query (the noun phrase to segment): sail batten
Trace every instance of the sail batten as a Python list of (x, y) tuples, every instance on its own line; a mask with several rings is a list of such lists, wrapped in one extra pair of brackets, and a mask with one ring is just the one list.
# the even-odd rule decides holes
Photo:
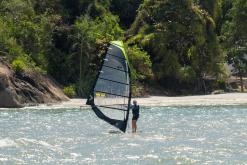
[(118, 58), (122, 60), (124, 60), (126, 59), (118, 56), (116, 56), (112, 54), (108, 53), (108, 55)]
[(106, 67), (116, 70), (121, 71), (127, 73), (129, 73), (124, 70), (121, 70), (121, 69), (109, 66), (105, 65), (103, 66)]
[(88, 96), (87, 104), (91, 105), (92, 109), (99, 118), (116, 127), (125, 133), (129, 114), (131, 96), (130, 83), (130, 74), (128, 62), (126, 54), (124, 48), (123, 43), (119, 41), (114, 41), (110, 43), (106, 53), (102, 61), (101, 68), (97, 77), (94, 84), (93, 88), (89, 97)]
[(103, 80), (112, 82), (121, 84), (126, 85), (130, 85), (125, 83), (114, 81), (115, 80), (111, 80), (99, 77), (99, 79), (102, 79)]

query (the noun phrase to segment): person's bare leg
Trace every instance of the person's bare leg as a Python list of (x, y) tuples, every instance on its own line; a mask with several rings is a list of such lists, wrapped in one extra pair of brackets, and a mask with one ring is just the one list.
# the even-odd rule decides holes
[(137, 119), (135, 122), (135, 132), (137, 132)]
[(135, 133), (137, 128), (136, 124), (136, 120), (133, 120), (133, 127), (132, 131)]
[(134, 120), (132, 120), (132, 133), (134, 133)]

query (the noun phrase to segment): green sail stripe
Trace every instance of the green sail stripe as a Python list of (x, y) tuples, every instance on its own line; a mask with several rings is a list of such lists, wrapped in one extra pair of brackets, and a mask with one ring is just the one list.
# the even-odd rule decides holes
[(124, 54), (126, 60), (129, 66), (129, 60), (126, 52), (124, 48), (124, 44), (123, 41), (111, 41), (110, 43), (116, 46), (121, 49)]

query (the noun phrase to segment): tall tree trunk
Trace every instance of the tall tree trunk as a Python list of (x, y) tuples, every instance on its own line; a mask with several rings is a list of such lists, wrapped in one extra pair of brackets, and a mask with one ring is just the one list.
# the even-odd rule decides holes
[(202, 78), (202, 82), (204, 91), (205, 96), (207, 94), (207, 90), (205, 80), (206, 79)]
[(80, 69), (79, 70), (79, 88), (78, 92), (80, 97), (82, 97), (83, 93), (82, 89), (81, 85), (82, 87), (82, 41), (83, 43), (82, 39), (83, 40), (79, 35), (78, 33), (78, 37), (80, 40), (80, 52), (79, 65)]
[(240, 73), (240, 82), (241, 88), (241, 92), (244, 92), (244, 88), (243, 79), (243, 75), (244, 74)]
[(197, 79), (197, 86), (198, 92), (202, 93), (200, 92), (202, 92), (206, 95), (207, 94), (207, 90), (205, 80), (201, 75), (200, 78)]

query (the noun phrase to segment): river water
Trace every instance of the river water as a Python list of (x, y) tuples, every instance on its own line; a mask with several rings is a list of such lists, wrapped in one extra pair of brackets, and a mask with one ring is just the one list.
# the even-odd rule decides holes
[(110, 133), (113, 128), (106, 123), (97, 118), (90, 109), (47, 107), (42, 107), (18, 109), (0, 109), (0, 165), (26, 164), (30, 165), (41, 164), (53, 165), (58, 164), (63, 164), (67, 165), (74, 164), (97, 164), (101, 165), (108, 164), (130, 164), (151, 165), (160, 164), (165, 165), (184, 164), (188, 165), (193, 164), (227, 164), (225, 165), (247, 164), (247, 106), (217, 106), (175, 107), (142, 107), (140, 119), (138, 122), (139, 132), (135, 134), (130, 133), (130, 128), (128, 128), (128, 133)]

